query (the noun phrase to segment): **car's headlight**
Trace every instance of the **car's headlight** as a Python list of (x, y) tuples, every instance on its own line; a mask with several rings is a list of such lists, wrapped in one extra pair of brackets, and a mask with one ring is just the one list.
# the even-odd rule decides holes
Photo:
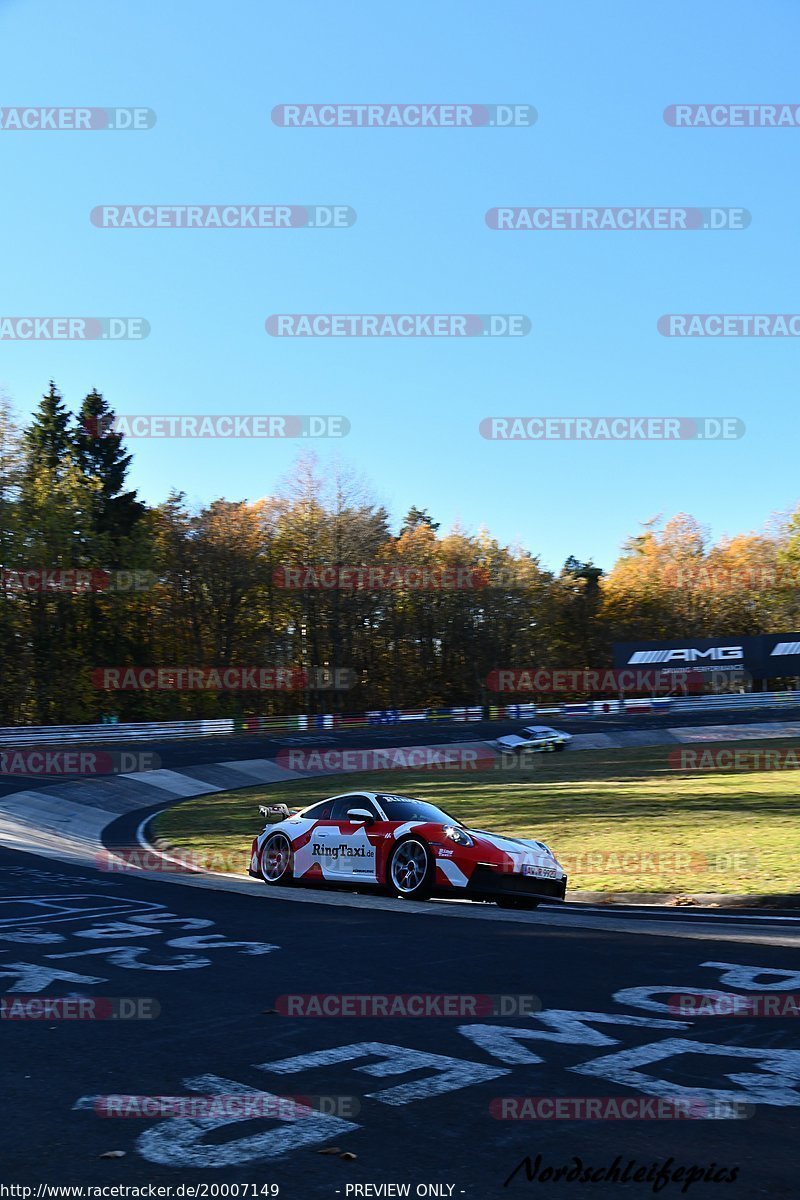
[(553, 858), (555, 859), (555, 855), (551, 848), (544, 843), (540, 841), (536, 841), (535, 844)]
[(461, 827), (449, 826), (444, 829), (445, 836), (459, 845), (470, 847), (474, 845), (473, 839)]

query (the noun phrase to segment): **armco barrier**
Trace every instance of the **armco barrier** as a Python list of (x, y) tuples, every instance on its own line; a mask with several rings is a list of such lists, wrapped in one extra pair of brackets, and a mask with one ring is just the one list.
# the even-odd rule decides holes
[(470, 722), (485, 720), (521, 720), (559, 715), (573, 717), (656, 713), (661, 711), (686, 712), (760, 709), (800, 704), (800, 690), (775, 693), (749, 693), (720, 696), (669, 698), (612, 699), (569, 704), (538, 706), (534, 703), (459, 707), (373, 710), (362, 714), (310, 714), (209, 719), (194, 721), (0, 728), (0, 747), (54, 743), (89, 743), (179, 739), (252, 733), (325, 730), (391, 726), (409, 723)]
[(113, 742), (131, 740), (160, 740), (170, 738), (184, 738), (231, 734), (236, 730), (233, 718), (221, 719), (194, 721), (66, 726), (14, 727), (0, 729), (0, 746), (44, 744), (50, 742), (66, 743), (77, 742)]

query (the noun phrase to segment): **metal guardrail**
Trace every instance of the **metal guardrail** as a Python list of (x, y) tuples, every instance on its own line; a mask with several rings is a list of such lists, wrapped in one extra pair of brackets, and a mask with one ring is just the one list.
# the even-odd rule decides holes
[(387, 709), (358, 714), (295, 715), (270, 717), (223, 718), (187, 721), (0, 728), (0, 747), (46, 744), (93, 743), (198, 738), (246, 733), (304, 731), (398, 725), (408, 723), (466, 722), (517, 719), (558, 715), (589, 718), (611, 714), (642, 714), (662, 712), (753, 710), (800, 704), (800, 690), (771, 693), (749, 693), (718, 696), (591, 701), (577, 704), (538, 706), (534, 704), (490, 705), (486, 711), (481, 705), (447, 708)]
[(0, 746), (20, 746), (53, 743), (61, 744), (114, 742), (133, 740), (159, 740), (171, 738), (187, 738), (229, 734), (234, 732), (235, 723), (233, 718), (195, 721), (66, 726), (12, 727), (0, 729)]
[(684, 711), (695, 710), (704, 711), (740, 709), (754, 709), (793, 705), (800, 703), (800, 691), (786, 691), (771, 693), (748, 693), (723, 696), (702, 696), (677, 699), (670, 704), (673, 710)]

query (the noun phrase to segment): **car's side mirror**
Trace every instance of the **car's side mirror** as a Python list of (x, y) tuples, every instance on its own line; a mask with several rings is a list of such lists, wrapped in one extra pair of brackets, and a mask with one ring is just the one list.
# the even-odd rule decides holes
[(347, 817), (349, 821), (356, 823), (362, 823), (366, 825), (374, 823), (375, 819), (374, 815), (368, 810), (361, 808), (353, 808), (347, 811)]

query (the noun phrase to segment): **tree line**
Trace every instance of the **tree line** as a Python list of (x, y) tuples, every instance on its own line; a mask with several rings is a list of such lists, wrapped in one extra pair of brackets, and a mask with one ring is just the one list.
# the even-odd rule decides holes
[[(300, 456), (290, 478), (256, 501), (218, 499), (193, 511), (179, 490), (150, 507), (127, 485), (132, 458), (113, 426), (114, 413), (100, 393), (90, 392), (73, 415), (53, 382), (27, 425), (22, 428), (8, 400), (0, 398), (0, 725), (94, 722), (110, 714), (123, 721), (455, 705), (509, 701), (487, 692), (486, 679), (496, 667), (571, 669), (609, 666), (613, 640), (753, 634), (799, 628), (800, 508), (758, 533), (744, 533), (713, 543), (699, 522), (686, 514), (648, 521), (625, 545), (609, 572), (571, 556), (554, 572), (527, 548), (501, 545), (487, 530), (443, 532), (425, 508), (412, 507), (398, 527), (355, 474), (321, 467), (312, 456)], [(316, 669), (316, 686), (280, 691), (102, 689), (97, 686), (99, 667), (287, 668)], [(320, 673), (353, 673), (346, 691), (319, 686)]]

